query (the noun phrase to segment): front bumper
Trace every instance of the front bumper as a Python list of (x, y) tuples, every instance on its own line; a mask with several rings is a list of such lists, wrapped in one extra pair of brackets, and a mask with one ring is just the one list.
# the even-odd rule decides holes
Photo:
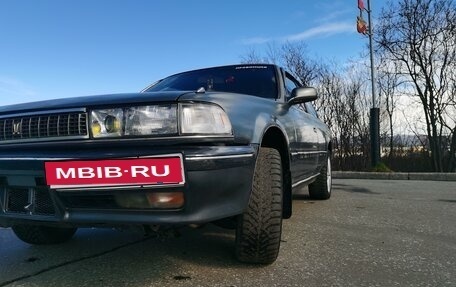
[[(176, 225), (208, 222), (240, 214), (244, 211), (248, 204), (258, 146), (254, 145), (238, 146), (189, 145), (185, 146), (145, 146), (139, 145), (126, 148), (119, 145), (113, 145), (108, 148), (76, 146), (70, 146), (53, 149), (48, 149), (37, 152), (32, 150), (0, 152), (0, 226), (7, 227), (19, 224), (41, 224), (61, 226), (111, 226), (148, 224), (153, 225)], [(49, 189), (45, 181), (44, 162), (65, 159), (106, 159), (156, 156), (177, 153), (182, 154), (186, 183), (180, 187), (140, 187), (128, 189), (109, 189), (66, 191)], [(116, 194), (137, 194), (154, 191), (165, 192), (181, 191), (184, 195), (184, 206), (176, 210), (171, 209), (167, 210), (132, 208), (119, 207), (114, 200)]]

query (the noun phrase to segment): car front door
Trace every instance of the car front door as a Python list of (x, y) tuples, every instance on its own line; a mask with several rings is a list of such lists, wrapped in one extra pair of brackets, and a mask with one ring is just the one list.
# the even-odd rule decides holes
[[(293, 120), (295, 128), (295, 142), (290, 142), (291, 164), (292, 183), (297, 184), (307, 179), (316, 173), (318, 161), (318, 130), (316, 129), (315, 120), (312, 115), (307, 112), (304, 104), (294, 105), (289, 108), (289, 113)], [(285, 72), (285, 85), (288, 93), (290, 96), (292, 90), (301, 85), (289, 74)]]

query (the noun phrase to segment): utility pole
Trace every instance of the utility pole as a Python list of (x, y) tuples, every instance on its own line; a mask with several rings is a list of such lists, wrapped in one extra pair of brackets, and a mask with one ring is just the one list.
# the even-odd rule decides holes
[[(363, 0), (358, 0), (358, 7), (360, 11), (360, 14), (357, 19), (357, 29), (360, 34), (368, 35), (369, 39), (371, 74), (372, 107), (370, 110), (370, 127), (371, 149), (371, 166), (374, 167), (379, 164), (380, 160), (380, 138), (379, 117), (380, 111), (377, 105), (375, 82), (374, 56), (373, 49), (373, 33), (371, 17), (372, 12), (371, 7), (371, 0), (367, 0), (367, 10), (364, 6)], [(366, 11), (368, 15), (368, 23), (367, 25), (362, 16), (363, 11)]]

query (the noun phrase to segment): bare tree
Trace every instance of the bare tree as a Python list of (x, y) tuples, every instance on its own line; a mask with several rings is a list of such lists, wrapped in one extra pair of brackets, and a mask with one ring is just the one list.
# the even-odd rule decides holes
[(330, 127), (333, 133), (333, 149), (336, 166), (342, 169), (355, 170), (366, 169), (369, 155), (368, 149), (370, 140), (368, 119), (369, 103), (367, 95), (367, 82), (356, 63), (354, 65), (344, 68), (340, 68), (337, 64), (334, 63), (321, 67), (318, 77), (314, 80), (319, 96), (316, 106), (320, 116)]
[(321, 68), (317, 84), (315, 86), (319, 96), (316, 102), (316, 108), (321, 118), (330, 128), (333, 134), (333, 146), (334, 158), (338, 161), (335, 166), (340, 168), (342, 165), (342, 160), (344, 157), (344, 150), (341, 143), (341, 136), (343, 132), (344, 115), (343, 114), (344, 107), (343, 103), (344, 93), (344, 81), (339, 72), (339, 67), (335, 62), (330, 65), (326, 65)]
[(353, 125), (353, 133), (356, 140), (354, 143), (352, 148), (356, 154), (363, 161), (358, 165), (362, 165), (363, 168), (367, 168), (369, 153), (370, 142), (369, 113), (370, 103), (368, 79), (367, 80), (368, 75), (361, 70), (361, 66), (359, 64), (355, 64), (350, 67), (348, 67), (346, 72), (347, 76), (346, 83), (346, 102), (345, 104), (348, 108), (346, 117), (351, 125)]
[(284, 67), (306, 86), (311, 86), (312, 84), (317, 78), (320, 72), (321, 66), (319, 63), (308, 55), (307, 46), (303, 41), (298, 43), (288, 43), (283, 45), (281, 54)]
[(389, 151), (388, 155), (391, 160), (394, 153), (395, 148), (394, 143), (395, 142), (394, 137), (395, 136), (394, 129), (394, 115), (397, 109), (398, 93), (400, 82), (401, 75), (399, 74), (400, 70), (399, 63), (385, 61), (380, 57), (378, 62), (377, 73), (377, 77), (376, 79), (379, 92), (379, 96), (382, 108), (382, 119), (386, 117), (388, 126), (388, 132), (385, 133), (387, 138)]
[(252, 48), (248, 50), (248, 51), (246, 54), (241, 56), (241, 63), (246, 64), (264, 63), (268, 63), (266, 59), (259, 54), (258, 51)]
[(279, 48), (275, 42), (267, 44), (266, 54), (262, 54), (253, 48), (249, 49), (246, 54), (241, 56), (241, 63), (246, 64), (256, 64), (260, 63), (275, 64), (281, 64), (281, 61), (284, 56), (282, 52), (282, 48)]
[(317, 90), (318, 96), (316, 103), (316, 108), (322, 120), (331, 127), (336, 127), (341, 120), (341, 119), (336, 117), (341, 112), (342, 99), (344, 95), (344, 80), (342, 77), (342, 73), (339, 66), (334, 62), (327, 65), (322, 65), (319, 73), (317, 82), (315, 86)]
[[(455, 2), (451, 0), (401, 0), (397, 2), (391, 2), (381, 13), (376, 33), (377, 48), (393, 62), (402, 64), (402, 73), (408, 82), (408, 88), (413, 89), (414, 93), (419, 99), (422, 106), (429, 145), (432, 166), (435, 171), (454, 170), (454, 152), (456, 148), (456, 139), (454, 135), (456, 128), (456, 122), (454, 118), (456, 107), (452, 101), (450, 91), (454, 83), (454, 75), (456, 68), (456, 9)], [(445, 162), (445, 155), (451, 159)], [(447, 138), (453, 139), (449, 144)]]

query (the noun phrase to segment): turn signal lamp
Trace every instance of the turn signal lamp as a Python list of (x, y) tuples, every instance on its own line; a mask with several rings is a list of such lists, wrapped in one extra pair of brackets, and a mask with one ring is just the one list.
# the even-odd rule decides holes
[(147, 193), (147, 198), (149, 202), (151, 208), (168, 209), (174, 209), (181, 208), (184, 204), (184, 197), (183, 192), (154, 192), (152, 193)]
[(184, 207), (184, 196), (183, 192), (179, 191), (163, 192), (158, 192), (154, 192), (136, 193), (119, 193), (114, 195), (116, 203), (119, 207), (130, 209), (178, 209)]

